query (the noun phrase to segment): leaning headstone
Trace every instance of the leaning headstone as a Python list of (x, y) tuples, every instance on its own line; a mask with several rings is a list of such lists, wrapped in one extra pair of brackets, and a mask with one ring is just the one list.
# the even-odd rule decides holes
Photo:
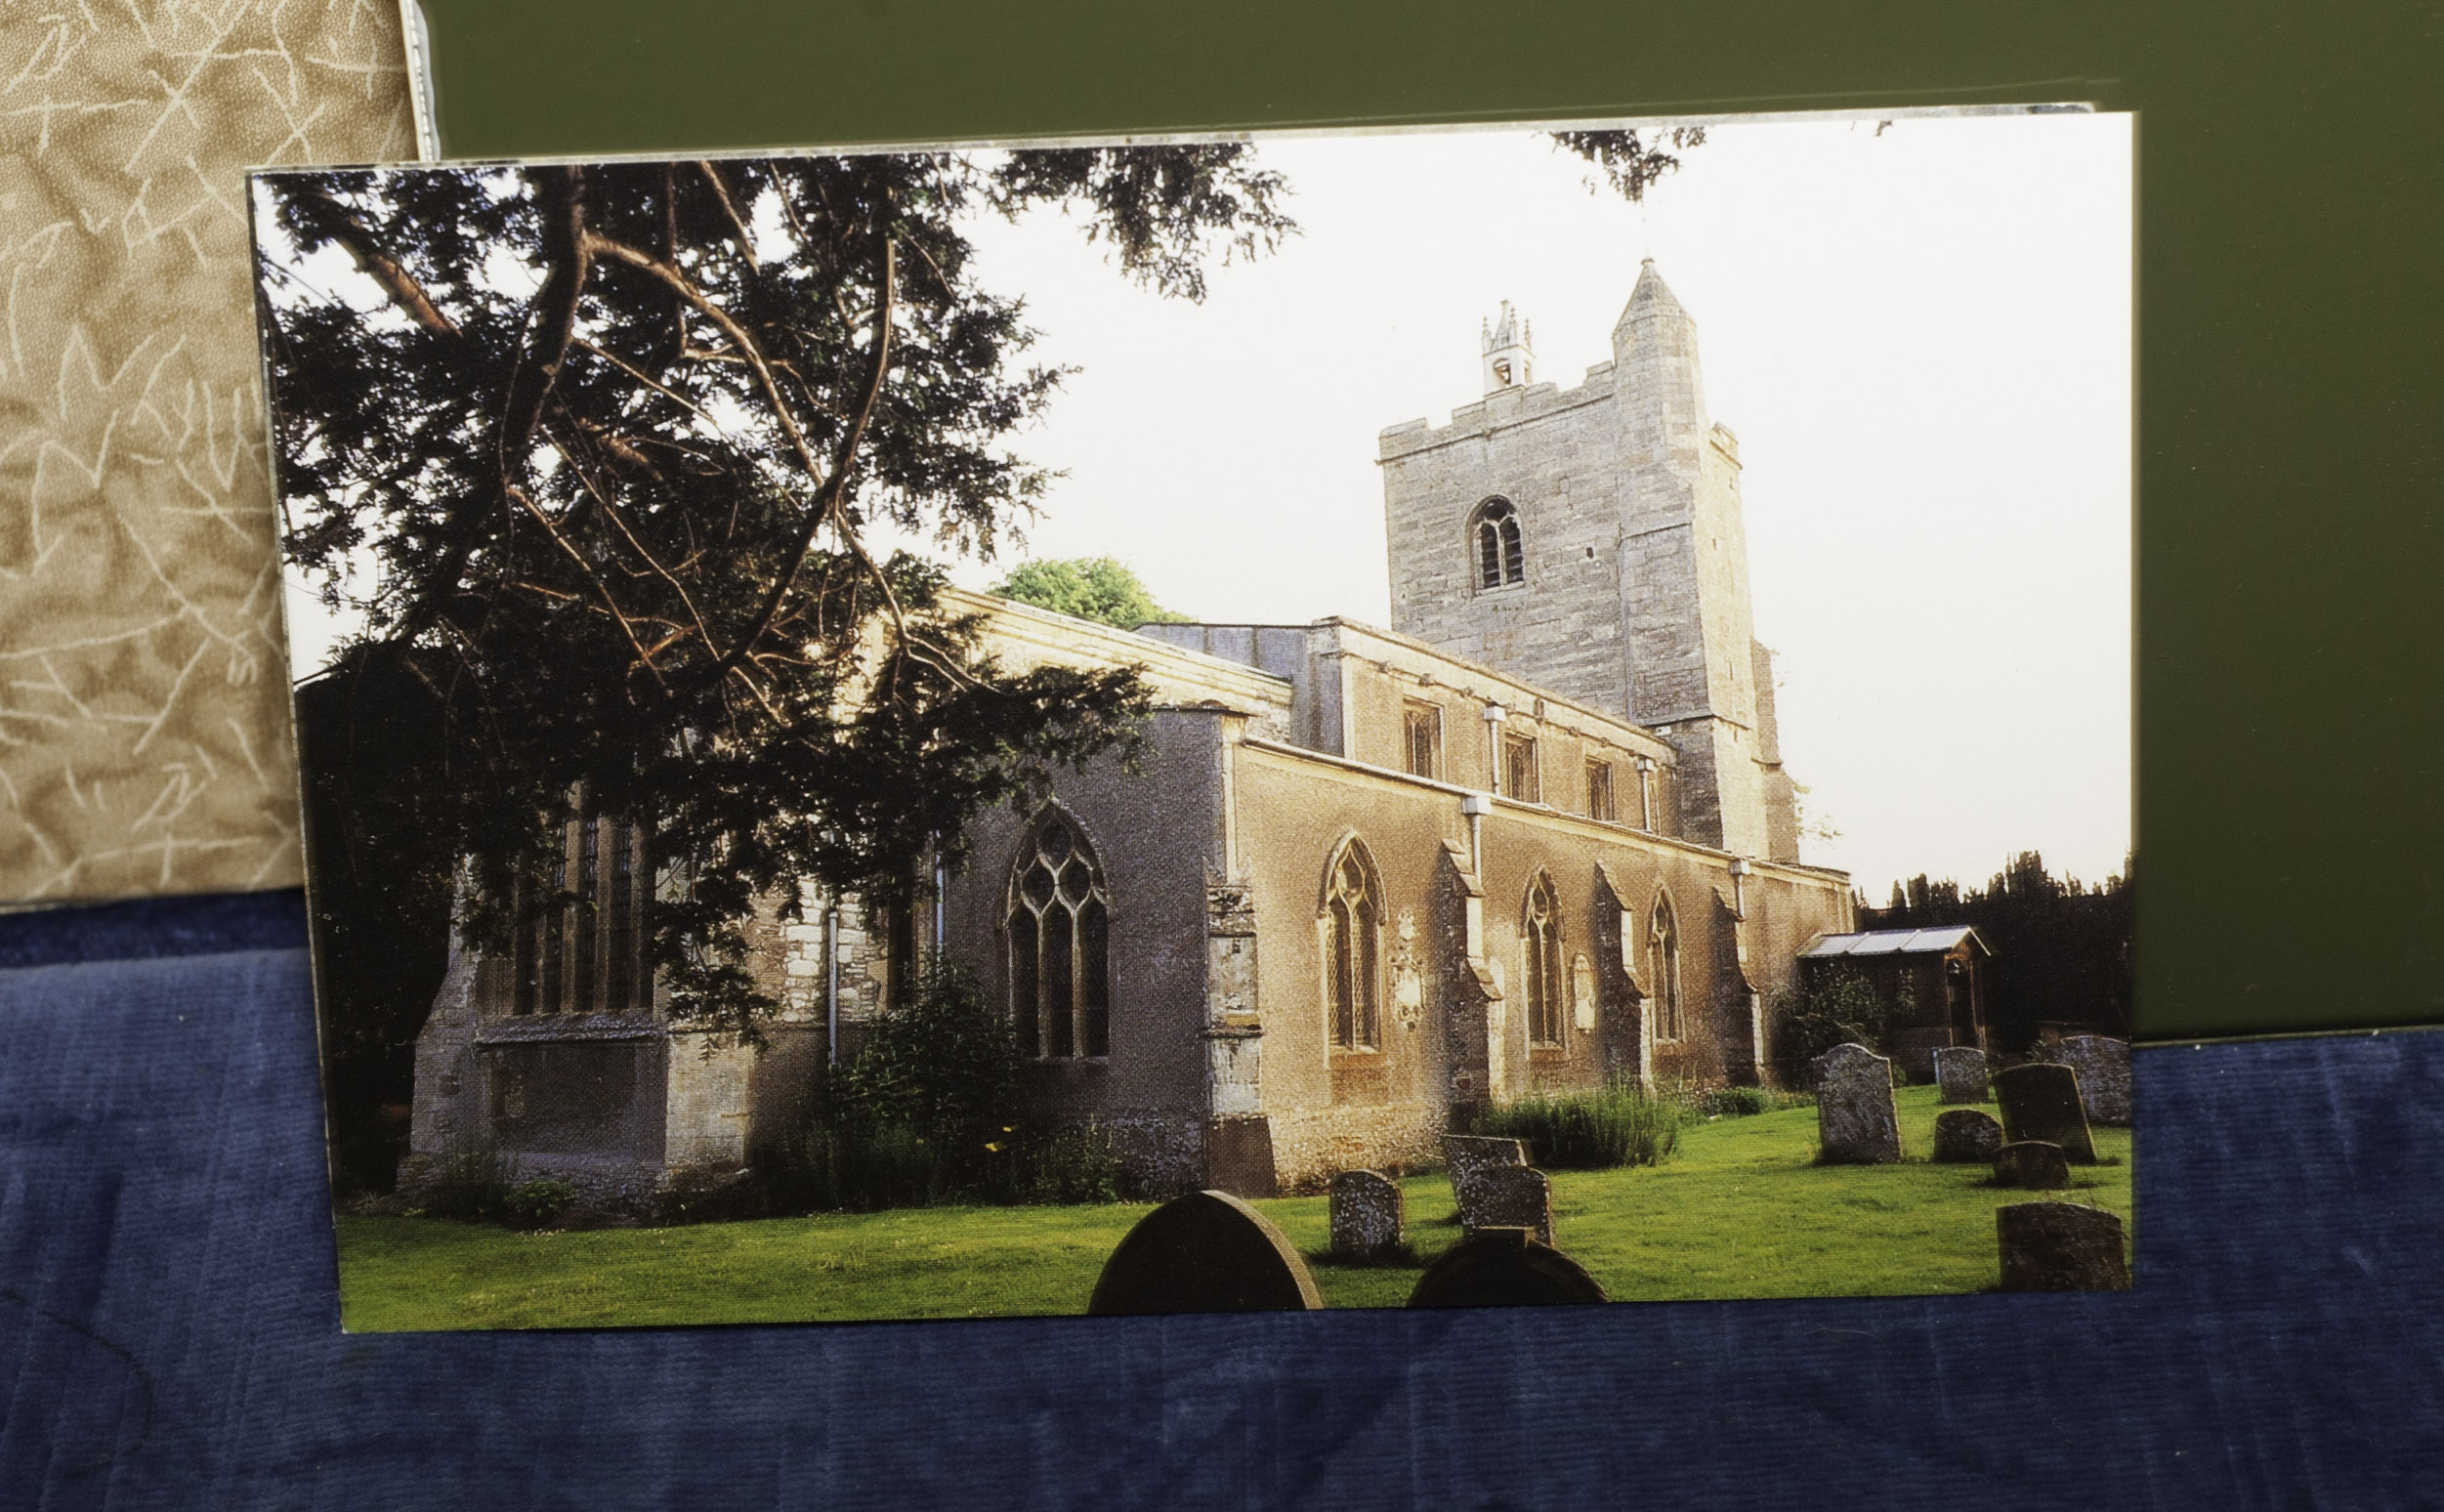
[(2002, 1127), (1994, 1117), (1977, 1109), (1951, 1109), (1937, 1114), (1934, 1126), (1934, 1146), (1931, 1158), (1934, 1162), (1990, 1163), (2003, 1143)]
[(1156, 1208), (1134, 1226), (1108, 1259), (1088, 1305), (1088, 1315), (1321, 1309), (1321, 1297), (1303, 1261), (1281, 1231), (1248, 1204), (1226, 1194), (1209, 1191), (1191, 1194)]
[(2058, 1190), (2070, 1186), (2069, 1166), (2060, 1146), (2041, 1141), (2020, 1141), (2002, 1144), (1994, 1156), (1995, 1183), (1999, 1186), (2031, 1190)]
[(2128, 1288), (2132, 1284), (2126, 1255), (2123, 1221), (2110, 1211), (2064, 1202), (2035, 1202), (2000, 1207), (1997, 1218), (2002, 1291), (2056, 1291)]
[(1934, 1071), (1939, 1089), (1939, 1101), (1946, 1105), (1985, 1103), (1989, 1094), (1988, 1071), (1984, 1052), (1975, 1046), (1939, 1047), (1932, 1052)]
[(1334, 1178), (1329, 1190), (1330, 1253), (1341, 1258), (1373, 1259), (1399, 1250), (1405, 1243), (1405, 1199), (1401, 1186), (1379, 1172), (1362, 1169), (1344, 1172)]
[(1549, 1178), (1540, 1170), (1524, 1166), (1494, 1166), (1482, 1171), (1473, 1184), (1473, 1200), (1462, 1202), (1459, 1215), (1464, 1230), (1471, 1233), (1484, 1229), (1516, 1227), (1526, 1229), (1540, 1242), (1550, 1245), (1554, 1239)]
[(1524, 1144), (1520, 1140), (1476, 1136), (1446, 1135), (1443, 1142), (1451, 1183), (1463, 1214), (1471, 1207), (1479, 1176), (1488, 1169), (1526, 1167), (1527, 1161)]
[(1406, 1306), (1412, 1308), (1576, 1304), (1603, 1303), (1609, 1300), (1601, 1285), (1581, 1267), (1560, 1251), (1535, 1240), (1526, 1228), (1496, 1227), (1480, 1230), (1438, 1257), (1422, 1274)]
[(1823, 1163), (1885, 1163), (1901, 1160), (1902, 1155), (1889, 1061), (1859, 1044), (1845, 1042), (1814, 1061), (1820, 1128), (1820, 1158)]
[(2060, 1146), (2068, 1161), (2081, 1164), (2094, 1164), (2095, 1155), (2082, 1104), (2078, 1075), (2069, 1066), (2034, 1063), (2004, 1070), (1993, 1078), (2006, 1142), (2041, 1141)]
[(2034, 1056), (2038, 1061), (2067, 1066), (2077, 1073), (2085, 1114), (2091, 1124), (2125, 1127), (2131, 1125), (2130, 1049), (2126, 1041), (2100, 1035), (2079, 1034), (2038, 1046)]

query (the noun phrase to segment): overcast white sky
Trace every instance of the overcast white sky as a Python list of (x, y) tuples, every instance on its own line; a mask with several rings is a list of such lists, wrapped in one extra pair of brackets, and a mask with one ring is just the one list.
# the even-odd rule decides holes
[(1202, 306), (1163, 300), (1130, 286), (1056, 219), (975, 228), (987, 286), (1026, 294), (1041, 359), (1078, 366), (1043, 423), (1017, 440), (1030, 458), (1065, 470), (1024, 552), (953, 568), (963, 584), (987, 587), (1023, 557), (1118, 556), (1168, 608), (1214, 620), (1298, 622), (1332, 614), (1389, 623), (1376, 432), (1480, 397), (1478, 327), (1507, 298), (1534, 323), (1538, 379), (1572, 386), (1599, 359), (1646, 255), (1698, 322), (1708, 410), (1740, 435), (1757, 635), (1778, 652), (1783, 749), (1811, 818), (1839, 831), (1804, 844), (1806, 861), (1846, 868), (1878, 903), (1894, 878), (1922, 872), (1981, 883), (2020, 849), (2091, 881), (2119, 868), (2130, 838), (2131, 119), (2125, 115), (2020, 116), (1721, 125), (1639, 207), (1589, 189), (1583, 165), (1530, 133), (1444, 133), (1261, 140), (1260, 157), (1286, 174), (1303, 232), (1266, 261), (1220, 270)]
[[(1206, 619), (1297, 622), (1335, 613), (1389, 623), (1376, 432), (1479, 397), (1479, 322), (1507, 298), (1534, 323), (1538, 378), (1572, 386), (1598, 360), (1646, 255), (1698, 321), (1708, 409), (1741, 436), (1756, 632), (1778, 652), (1784, 752), (1810, 814), (1840, 832), (1806, 844), (1806, 860), (1851, 869), (1873, 902), (1917, 871), (1981, 883), (2020, 849), (2092, 881), (2120, 868), (2130, 837), (2131, 118), (2059, 115), (1781, 124), (1717, 127), (1639, 207), (1588, 189), (1581, 166), (1536, 135), (1472, 133), (1264, 140), (1260, 154), (1289, 177), (1303, 234), (1266, 262), (1222, 271), (1201, 308), (1141, 294), (1046, 224), (979, 228), (994, 286), (1026, 290), (1043, 357), (1081, 368), (1025, 449), (1065, 470), (1027, 554), (1123, 558), (1168, 607)], [(1001, 569), (968, 567), (959, 579), (987, 587)]]

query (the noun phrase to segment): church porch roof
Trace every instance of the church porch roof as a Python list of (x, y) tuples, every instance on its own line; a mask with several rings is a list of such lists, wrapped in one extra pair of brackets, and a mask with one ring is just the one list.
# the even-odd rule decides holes
[(1864, 932), (1820, 936), (1798, 953), (1800, 959), (1947, 953), (1967, 941), (1974, 942), (1979, 951), (1991, 957), (1994, 951), (1972, 925), (1958, 925), (1929, 928)]

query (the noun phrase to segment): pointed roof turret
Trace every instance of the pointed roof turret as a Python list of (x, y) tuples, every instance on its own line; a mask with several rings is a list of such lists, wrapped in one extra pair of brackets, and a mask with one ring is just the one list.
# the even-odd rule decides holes
[(1656, 270), (1652, 257), (1642, 260), (1641, 273), (1617, 326), (1617, 330), (1641, 318), (1662, 315), (1695, 323)]
[(1638, 280), (1613, 334), (1618, 392), (1624, 415), (1624, 441), (1633, 451), (1669, 444), (1695, 444), (1707, 426), (1697, 349), (1696, 323), (1663, 280), (1651, 258), (1644, 260)]

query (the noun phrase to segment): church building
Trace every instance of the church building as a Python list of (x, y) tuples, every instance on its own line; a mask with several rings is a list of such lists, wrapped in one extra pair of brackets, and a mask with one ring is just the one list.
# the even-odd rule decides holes
[(1149, 1190), (1314, 1191), (1342, 1169), (1424, 1164), (1475, 1104), (1611, 1080), (1739, 1084), (1780, 1079), (1766, 1010), (1813, 941), (1856, 928), (1847, 875), (1800, 862), (1794, 791), (1777, 750), (1770, 656), (1752, 635), (1737, 439), (1705, 411), (1694, 324), (1649, 263), (1613, 334), (1613, 357), (1568, 390), (1535, 380), (1531, 333), (1507, 307), (1481, 340), (1485, 393), (1437, 428), (1415, 420), (1380, 433), (1393, 623), (1148, 625), (1133, 634), (986, 596), (959, 595), (1002, 665), (1136, 666), (1157, 695), (1141, 761), (1068, 772), (1033, 813), (980, 816), (970, 861), (905, 919), (817, 897), (799, 921), (758, 918), (758, 971), (786, 1005), (761, 1052), (717, 1044), (660, 1015), (639, 950), (637, 837), (608, 819), (570, 826), (577, 890), (604, 903), (536, 933), (540, 962), (485, 959), (460, 945), (420, 1041), (408, 1183), (471, 1136), (612, 1206), (737, 1169), (790, 1117), (918, 953), (941, 950), (1006, 1006), (1027, 1053), (1027, 1099), (1042, 1113), (1099, 1122)]

